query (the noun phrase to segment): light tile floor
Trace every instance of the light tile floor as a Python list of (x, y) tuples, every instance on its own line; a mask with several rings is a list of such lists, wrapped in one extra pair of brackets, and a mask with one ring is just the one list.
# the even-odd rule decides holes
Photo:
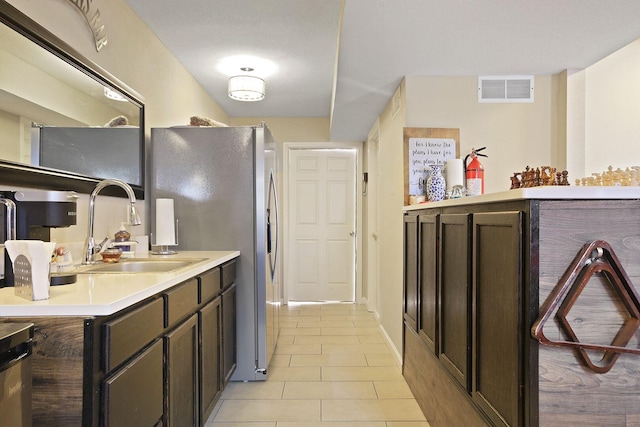
[(274, 357), (270, 363), (267, 382), (231, 382), (224, 391), (214, 413), (206, 423), (206, 427), (430, 427), (401, 374), (401, 370), (381, 334), (377, 321), (361, 306), (343, 303), (318, 304), (292, 304), (281, 308), (280, 335)]

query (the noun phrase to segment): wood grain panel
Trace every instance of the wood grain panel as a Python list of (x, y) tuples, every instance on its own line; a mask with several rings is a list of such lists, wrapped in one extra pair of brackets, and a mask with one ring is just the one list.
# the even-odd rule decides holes
[(471, 401), (468, 395), (452, 378), (422, 341), (416, 333), (405, 327), (404, 340), (405, 346), (404, 353), (403, 374), (409, 386), (431, 427), (447, 427), (454, 426), (477, 427), (490, 425), (480, 414)]
[(540, 426), (582, 427), (630, 427), (640, 425), (637, 423), (629, 423), (626, 421), (624, 416), (598, 415), (576, 414), (548, 413), (546, 414), (541, 414), (540, 421)]
[[(586, 420), (583, 425), (625, 425), (625, 420), (640, 416), (640, 357), (633, 355), (622, 355), (607, 374), (597, 374), (587, 368), (576, 352), (567, 348), (539, 346), (539, 408), (541, 425), (558, 425), (568, 420)], [(548, 201), (540, 203), (539, 266), (540, 270), (539, 291), (540, 304), (548, 297), (584, 244), (599, 239), (606, 241), (612, 246), (623, 267), (637, 288), (640, 278), (640, 202), (631, 200), (626, 201), (606, 201)], [(589, 282), (570, 311), (568, 318), (580, 341), (609, 345), (627, 314), (619, 298), (601, 275), (596, 275)], [(556, 320), (552, 317), (545, 327), (545, 334), (552, 339), (567, 339), (558, 327)], [(629, 346), (640, 347), (640, 332), (636, 334)], [(599, 355), (593, 351), (591, 360), (598, 361)], [(608, 422), (601, 424), (597, 421), (608, 417)]]
[[(84, 319), (75, 317), (67, 318), (29, 318), (35, 325), (32, 360), (32, 398), (33, 426), (82, 426), (82, 409), (83, 371), (84, 351), (83, 347), (84, 331)], [(24, 322), (25, 318), (0, 318), (1, 322)]]
[(549, 201), (541, 202), (539, 222), (540, 244), (545, 246), (540, 252), (540, 270), (543, 277), (554, 277), (557, 281), (585, 243), (600, 239), (607, 241), (613, 248), (634, 283), (640, 283), (633, 278), (640, 278), (640, 265), (637, 261), (640, 257), (640, 202), (623, 200), (614, 202), (610, 201), (569, 202)]

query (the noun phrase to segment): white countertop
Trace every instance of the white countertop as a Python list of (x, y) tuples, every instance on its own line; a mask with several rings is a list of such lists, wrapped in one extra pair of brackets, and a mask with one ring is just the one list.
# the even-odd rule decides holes
[(106, 273), (78, 274), (76, 283), (50, 287), (50, 299), (40, 301), (31, 301), (15, 296), (13, 287), (0, 288), (0, 317), (72, 316), (90, 316), (109, 315), (132, 305), (199, 274), (239, 256), (240, 251), (184, 251), (174, 255), (150, 255), (150, 258), (161, 258), (169, 260), (188, 259), (204, 259), (187, 267), (168, 272), (158, 273)]
[(500, 202), (518, 200), (536, 199), (555, 200), (607, 200), (640, 199), (640, 187), (626, 187), (620, 186), (616, 187), (612, 186), (608, 187), (570, 186), (540, 186), (542, 187), (523, 188), (475, 196), (446, 200), (439, 202), (428, 202), (404, 207), (402, 211), (410, 211), (428, 208), (458, 206), (472, 204)]

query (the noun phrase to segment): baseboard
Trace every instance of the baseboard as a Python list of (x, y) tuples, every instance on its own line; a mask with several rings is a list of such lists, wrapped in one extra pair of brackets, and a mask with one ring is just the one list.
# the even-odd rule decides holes
[(379, 321), (379, 317), (374, 311), (374, 316), (378, 322), (380, 331), (383, 335), (386, 344), (389, 349), (392, 353), (398, 364), (398, 366), (402, 366), (403, 362), (402, 354), (396, 347), (393, 343), (386, 331)]

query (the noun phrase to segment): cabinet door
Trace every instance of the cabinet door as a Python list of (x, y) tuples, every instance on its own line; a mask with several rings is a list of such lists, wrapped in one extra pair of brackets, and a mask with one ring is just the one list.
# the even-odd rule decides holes
[(165, 399), (167, 422), (167, 426), (181, 426), (190, 427), (197, 426), (199, 421), (198, 394), (198, 340), (197, 315), (194, 314), (165, 336), (166, 363), (165, 367), (166, 389)]
[(422, 339), (430, 350), (437, 355), (438, 299), (437, 285), (438, 231), (438, 215), (419, 215), (419, 283), (420, 297), (419, 334)]
[(204, 424), (212, 412), (216, 403), (220, 396), (222, 390), (221, 375), (221, 327), (222, 314), (221, 309), (221, 297), (218, 297), (206, 305), (200, 310), (199, 315), (200, 353), (200, 382), (201, 386), (200, 403), (200, 425)]
[(102, 394), (103, 398), (102, 426), (123, 427), (153, 426), (162, 421), (163, 413), (163, 349), (162, 340), (158, 339), (154, 344), (122, 367), (104, 381)]
[(418, 286), (418, 216), (405, 215), (404, 218), (404, 318), (405, 324), (417, 332), (419, 295)]
[(439, 247), (440, 260), (439, 267), (440, 320), (439, 337), (439, 356), (442, 364), (464, 388), (470, 391), (471, 342), (471, 269), (470, 256), (471, 248), (470, 221), (471, 215), (467, 214), (440, 214)]
[(236, 353), (236, 286), (234, 283), (230, 288), (223, 292), (222, 297), (222, 318), (223, 326), (222, 330), (223, 366), (223, 389), (228, 382), (236, 367), (237, 362)]
[(474, 214), (473, 221), (474, 260), (473, 277), (473, 373), (472, 398), (483, 410), (496, 425), (523, 426), (523, 399), (521, 386), (523, 385), (523, 346), (522, 325), (523, 305), (521, 293), (523, 287), (522, 238), (522, 212), (501, 212)]

